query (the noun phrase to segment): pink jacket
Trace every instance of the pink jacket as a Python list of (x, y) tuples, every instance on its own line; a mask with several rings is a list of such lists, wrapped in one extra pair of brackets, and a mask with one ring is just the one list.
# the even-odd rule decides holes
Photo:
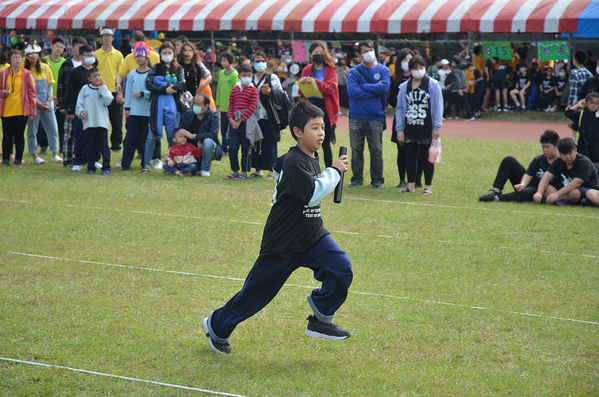
[[(36, 99), (36, 90), (32, 72), (26, 69), (21, 67), (22, 75), (22, 103), (23, 113), (25, 117), (30, 116), (36, 116), (37, 112)], [(0, 71), (0, 96), (3, 100), (0, 101), (0, 117), (3, 117), (6, 103), (4, 92), (9, 86), (8, 79), (12, 69), (9, 67)]]

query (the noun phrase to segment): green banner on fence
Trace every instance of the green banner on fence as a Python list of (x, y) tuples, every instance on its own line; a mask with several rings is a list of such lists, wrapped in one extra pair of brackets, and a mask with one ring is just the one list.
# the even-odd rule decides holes
[(566, 41), (554, 41), (552, 42), (541, 42), (537, 43), (538, 55), (539, 61), (564, 60), (569, 59), (568, 42)]
[(485, 59), (489, 59), (497, 56), (501, 60), (507, 60), (511, 61), (513, 57), (511, 42), (495, 41), (493, 42), (483, 42), (482, 45), (483, 51), (483, 55)]

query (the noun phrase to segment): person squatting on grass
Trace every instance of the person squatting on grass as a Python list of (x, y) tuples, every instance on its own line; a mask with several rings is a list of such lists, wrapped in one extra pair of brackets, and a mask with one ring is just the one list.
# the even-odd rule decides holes
[[(125, 112), (125, 116), (128, 120), (127, 127), (127, 132), (123, 147), (123, 155), (121, 161), (122, 171), (129, 171), (136, 149), (140, 151), (141, 163), (142, 171), (144, 168), (145, 146), (149, 129), (150, 113), (150, 98), (151, 94), (146, 85), (146, 79), (150, 69), (148, 64), (150, 60), (150, 49), (147, 43), (143, 42), (137, 42), (134, 48), (135, 59), (139, 66), (136, 70), (130, 72), (126, 80), (125, 99), (124, 106)], [(147, 172), (151, 169), (148, 164)]]
[[(251, 171), (251, 165), (249, 153), (252, 142), (248, 138), (248, 134), (260, 129), (257, 118), (255, 114), (257, 107), (259, 96), (258, 89), (252, 84), (253, 73), (251, 67), (247, 65), (241, 65), (238, 69), (239, 75), (241, 80), (232, 89), (229, 100), (228, 115), (229, 128), (227, 135), (230, 162), (232, 173), (224, 178), (226, 180), (243, 180), (248, 178), (247, 172)], [(241, 159), (241, 173), (239, 173), (240, 168), (238, 154), (240, 146), (242, 154)]]
[(349, 257), (336, 243), (325, 228), (321, 216), (321, 200), (334, 191), (343, 172), (347, 172), (348, 164), (347, 156), (340, 156), (332, 166), (320, 171), (318, 152), (325, 138), (324, 111), (308, 102), (300, 101), (294, 107), (289, 116), (289, 127), (297, 145), (278, 159), (274, 167), (276, 184), (272, 201), (272, 207), (264, 229), (259, 257), (247, 277), (242, 290), (229, 300), (225, 306), (213, 311), (202, 321), (211, 349), (220, 354), (231, 352), (229, 338), (237, 325), (260, 311), (275, 297), (290, 275), (300, 266), (312, 269), (317, 280), (322, 282), (322, 287), (313, 290), (307, 298), (314, 315), (309, 315), (306, 336), (339, 341), (350, 337), (350, 332), (340, 328), (332, 323), (336, 312), (346, 299), (353, 276)]
[[(531, 202), (541, 180), (553, 162), (559, 155), (557, 144), (559, 140), (559, 136), (554, 130), (547, 130), (541, 135), (540, 140), (543, 154), (536, 156), (529, 165), (527, 170), (512, 156), (508, 156), (503, 159), (498, 169), (496, 178), (493, 184), (493, 188), (479, 197), (479, 201), (483, 202), (500, 201), (508, 202), (512, 201), (525, 202)], [(516, 191), (506, 194), (501, 194), (508, 179)], [(550, 184), (559, 189), (559, 185), (551, 180)]]
[(417, 173), (417, 161), (424, 173), (425, 178), (424, 195), (432, 195), (431, 185), (434, 173), (434, 164), (428, 161), (429, 149), (433, 139), (439, 139), (443, 120), (443, 102), (442, 93), (437, 81), (426, 76), (426, 65), (422, 57), (416, 56), (408, 62), (412, 75), (409, 80), (401, 84), (397, 100), (396, 117), (396, 127), (398, 142), (405, 142), (406, 162), (408, 185), (399, 192), (406, 193), (415, 192), (415, 181)]
[(111, 156), (108, 141), (109, 112), (108, 107), (113, 101), (114, 97), (103, 81), (101, 72), (94, 67), (88, 71), (88, 79), (90, 84), (83, 86), (79, 92), (75, 108), (75, 113), (81, 121), (86, 144), (85, 151), (87, 162), (88, 164), (86, 174), (93, 174), (96, 169), (95, 163), (98, 153), (102, 155), (103, 162), (101, 175), (110, 175), (110, 164)]
[(202, 143), (198, 141), (198, 148), (188, 142), (186, 136), (180, 128), (175, 128), (173, 132), (173, 138), (175, 145), (171, 146), (165, 159), (164, 169), (169, 175), (184, 176), (189, 177), (195, 175), (197, 171), (197, 162), (202, 156)]
[[(541, 180), (539, 184), (538, 190), (533, 197), (535, 203), (540, 204), (544, 196), (546, 202), (558, 206), (563, 206), (580, 203), (582, 205), (587, 205), (589, 201), (582, 201), (587, 199), (586, 194), (589, 189), (599, 190), (599, 181), (596, 168), (590, 160), (585, 156), (577, 153), (576, 144), (572, 138), (564, 138), (559, 141), (557, 146), (559, 151), (560, 157), (553, 162)], [(593, 192), (590, 198), (593, 203), (598, 204), (593, 201), (599, 197)], [(551, 180), (558, 183), (557, 187), (550, 185)]]

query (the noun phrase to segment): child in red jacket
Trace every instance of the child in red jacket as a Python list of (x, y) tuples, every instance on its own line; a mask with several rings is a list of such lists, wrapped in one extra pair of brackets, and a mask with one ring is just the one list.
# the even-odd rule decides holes
[(163, 167), (168, 175), (185, 176), (191, 176), (196, 174), (197, 170), (197, 161), (201, 159), (202, 155), (201, 142), (198, 142), (198, 148), (196, 149), (191, 143), (187, 143), (187, 138), (180, 132), (180, 128), (175, 128), (173, 131), (173, 140), (176, 144), (170, 147)]

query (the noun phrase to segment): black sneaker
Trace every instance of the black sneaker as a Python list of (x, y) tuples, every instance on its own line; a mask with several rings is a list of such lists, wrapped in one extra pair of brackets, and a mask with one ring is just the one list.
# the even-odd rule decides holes
[(498, 194), (499, 193), (492, 189), (486, 193), (480, 196), (479, 199), (480, 202), (490, 202), (495, 201)]
[(6, 167), (10, 166), (9, 160), (3, 160), (2, 162), (2, 166)]
[(228, 342), (222, 343), (220, 343), (212, 339), (210, 336), (208, 328), (208, 318), (203, 319), (203, 328), (205, 332), (205, 333), (209, 340), (209, 344), (212, 350), (219, 354), (229, 354), (231, 351), (231, 346)]
[(307, 319), (309, 322), (306, 332), (305, 331), (306, 336), (314, 338), (324, 338), (330, 340), (341, 340), (349, 338), (352, 334), (350, 332), (339, 327), (334, 324), (330, 323), (324, 323), (320, 321), (314, 316), (310, 315)]
[(559, 198), (561, 199), (557, 199), (554, 203), (555, 206), (560, 207), (570, 206), (571, 205), (570, 201), (563, 199)]

